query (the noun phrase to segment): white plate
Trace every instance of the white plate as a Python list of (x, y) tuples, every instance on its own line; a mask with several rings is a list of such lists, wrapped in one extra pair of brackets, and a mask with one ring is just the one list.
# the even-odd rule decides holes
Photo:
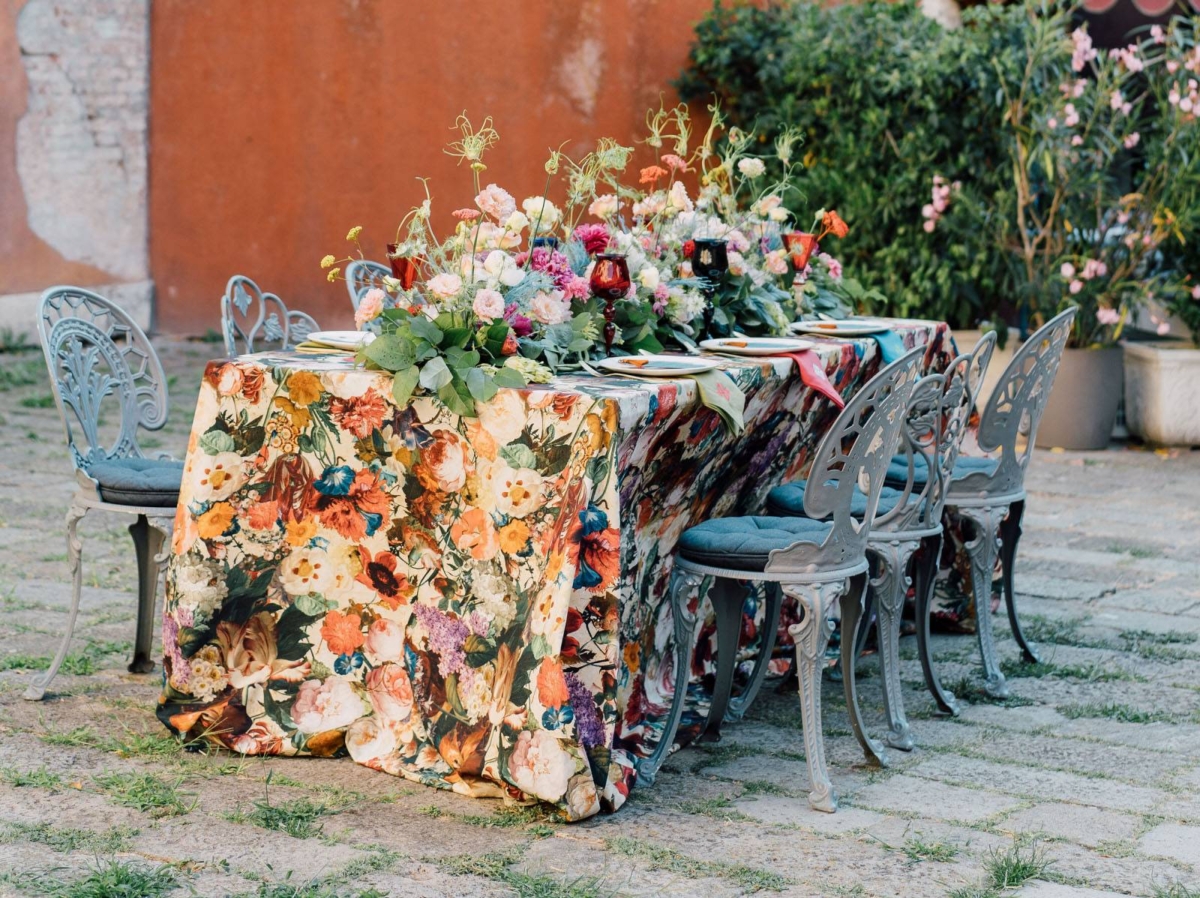
[(596, 362), (595, 366), (614, 373), (656, 377), (675, 377), (701, 373), (719, 368), (719, 363), (711, 360), (685, 356), (661, 355), (641, 355), (637, 356), (606, 358)]
[(312, 331), (306, 337), (304, 342), (317, 343), (335, 348), (349, 350), (357, 350), (373, 341), (376, 335), (370, 332), (354, 331)]
[(701, 349), (728, 354), (750, 356), (768, 356), (788, 352), (800, 351), (813, 348), (814, 344), (809, 341), (792, 338), (754, 337), (731, 337), (727, 338), (706, 339), (699, 344)]
[(882, 324), (857, 321), (806, 321), (792, 323), (789, 327), (790, 332), (811, 335), (818, 335), (832, 337), (852, 337), (868, 335), (888, 331), (889, 327)]

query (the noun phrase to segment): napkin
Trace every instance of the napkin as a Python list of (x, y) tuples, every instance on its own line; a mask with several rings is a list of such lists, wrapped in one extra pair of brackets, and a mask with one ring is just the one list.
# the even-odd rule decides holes
[(884, 364), (889, 364), (901, 358), (907, 351), (902, 339), (894, 331), (881, 331), (870, 336), (876, 341), (880, 349)]
[(686, 375), (697, 383), (701, 400), (705, 406), (715, 411), (736, 436), (744, 431), (744, 416), (745, 396), (736, 383), (728, 374), (719, 370), (710, 370), (701, 373)]
[(316, 340), (305, 340), (294, 347), (293, 351), (302, 354), (354, 354), (355, 350), (329, 344)]
[(793, 360), (797, 367), (803, 382), (810, 388), (824, 395), (839, 408), (844, 408), (845, 403), (843, 399), (827, 377), (823, 363), (818, 353), (812, 350), (799, 350), (780, 354)]

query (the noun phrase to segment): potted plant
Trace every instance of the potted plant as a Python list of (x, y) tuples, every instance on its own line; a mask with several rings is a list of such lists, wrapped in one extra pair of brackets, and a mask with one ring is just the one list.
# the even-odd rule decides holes
[(1166, 29), (1156, 28), (1140, 43), (1102, 55), (1081, 27), (1068, 32), (1068, 13), (1031, 10), (1023, 65), (1001, 75), (1007, 145), (1014, 175), (1012, 193), (1001, 195), (1000, 242), (1010, 248), (1021, 307), (1032, 328), (1071, 304), (1080, 308), (1037, 438), (1038, 445), (1078, 449), (1102, 449), (1109, 441), (1122, 392), (1122, 349), (1117, 345), (1129, 316), (1146, 300), (1178, 291), (1181, 275), (1156, 265), (1164, 250), (1185, 240), (1179, 209), (1190, 215), (1197, 199), (1194, 148), (1199, 137), (1188, 79), (1199, 64), (1191, 25), (1181, 18)]

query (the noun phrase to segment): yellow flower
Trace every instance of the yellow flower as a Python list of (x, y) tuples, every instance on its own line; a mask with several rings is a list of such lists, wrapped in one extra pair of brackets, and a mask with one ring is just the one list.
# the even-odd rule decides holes
[(291, 520), (286, 523), (286, 540), (292, 547), (299, 547), (308, 543), (317, 534), (317, 523), (309, 517), (301, 521)]
[(327, 280), (331, 283), (335, 281), (340, 273), (340, 268), (334, 268), (329, 271), (327, 276)]
[(219, 536), (231, 527), (234, 517), (234, 508), (229, 502), (218, 502), (197, 519), (197, 530), (201, 539), (209, 539)]
[(278, 396), (272, 401), (287, 418), (293, 428), (297, 431), (304, 431), (311, 423), (311, 415), (306, 406), (301, 406), (284, 397)]
[(531, 532), (529, 527), (523, 520), (515, 519), (508, 524), (501, 528), (498, 533), (501, 550), (508, 554), (515, 554), (524, 549), (528, 542)]
[(311, 372), (300, 371), (290, 375), (287, 380), (287, 387), (290, 397), (297, 406), (307, 406), (318, 400), (323, 391), (319, 377)]
[(362, 226), (354, 226), (348, 233), (346, 237), (347, 241), (353, 241), (357, 239), (362, 230)]
[(335, 257), (330, 254), (323, 257), (320, 264), (322, 269), (327, 269), (334, 265), (336, 261)]

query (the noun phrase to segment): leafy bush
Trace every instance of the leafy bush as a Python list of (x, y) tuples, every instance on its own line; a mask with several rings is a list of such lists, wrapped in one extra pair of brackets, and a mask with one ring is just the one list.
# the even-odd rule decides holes
[[(1169, 76), (1163, 62), (1166, 49), (1190, 69), (1195, 58), (1191, 26), (1177, 19), (1165, 47), (1147, 36), (1131, 70), (1127, 58), (1098, 54), (1077, 69), (1069, 9), (1038, 3), (978, 6), (964, 13), (965, 27), (951, 32), (924, 16), (913, 2), (868, 2), (826, 8), (800, 0), (764, 6), (716, 6), (698, 28), (689, 66), (678, 85), (684, 99), (708, 101), (714, 94), (732, 123), (757, 130), (765, 141), (789, 126), (801, 131), (806, 172), (797, 182), (810, 206), (836, 207), (854, 227), (840, 248), (846, 273), (886, 296), (889, 314), (942, 318), (961, 328), (983, 320), (1036, 323), (1067, 301), (1084, 306), (1075, 343), (1109, 342), (1131, 307), (1152, 293), (1177, 305), (1191, 298), (1198, 229), (1196, 120), (1166, 98), (1184, 70)], [(1154, 242), (1125, 253), (1117, 243), (1134, 229)], [(1081, 270), (1093, 258), (1088, 279), (1075, 286), (1063, 262)], [(1110, 91), (1121, 89), (1130, 109), (1109, 106)], [(1066, 103), (1075, 102), (1082, 125), (1067, 125)], [(1067, 94), (1079, 79), (1086, 79), (1088, 97)], [(1096, 275), (1098, 261), (1106, 261), (1107, 275)], [(1168, 260), (1157, 272), (1151, 259)]]

